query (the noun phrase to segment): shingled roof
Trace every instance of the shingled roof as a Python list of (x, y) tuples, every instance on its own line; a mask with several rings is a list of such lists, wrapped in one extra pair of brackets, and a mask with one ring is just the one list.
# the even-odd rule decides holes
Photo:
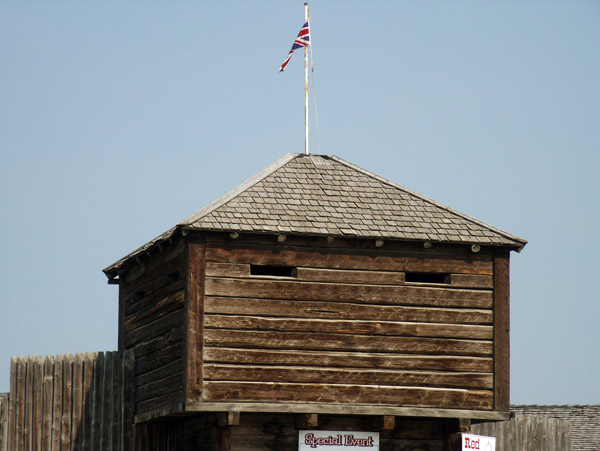
[(129, 258), (147, 249), (157, 242), (169, 238), (177, 229), (311, 235), (420, 241), (501, 246), (519, 250), (526, 244), (524, 240), (450, 208), (335, 156), (321, 155), (286, 154), (239, 186), (183, 221), (167, 232), (105, 270), (113, 270)]

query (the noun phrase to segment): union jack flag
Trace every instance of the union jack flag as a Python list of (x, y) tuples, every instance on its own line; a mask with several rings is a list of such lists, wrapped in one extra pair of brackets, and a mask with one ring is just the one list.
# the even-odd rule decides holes
[(280, 72), (284, 71), (291, 58), (292, 55), (295, 50), (302, 47), (308, 47), (310, 44), (310, 40), (309, 21), (304, 23), (304, 24), (295, 40), (291, 49), (287, 57), (283, 63), (280, 68)]

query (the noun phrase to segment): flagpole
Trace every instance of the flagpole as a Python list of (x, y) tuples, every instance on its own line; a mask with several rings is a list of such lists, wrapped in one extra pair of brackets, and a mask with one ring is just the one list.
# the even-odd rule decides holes
[[(308, 46), (305, 46), (305, 154), (308, 155), (309, 153), (309, 133), (308, 110)], [(308, 3), (305, 3), (305, 22), (309, 21)]]

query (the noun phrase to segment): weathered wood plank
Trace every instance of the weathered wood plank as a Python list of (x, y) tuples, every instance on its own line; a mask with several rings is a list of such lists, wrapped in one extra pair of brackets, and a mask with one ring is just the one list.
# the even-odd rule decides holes
[(185, 345), (185, 356), (184, 393), (183, 400), (188, 401), (198, 400), (202, 392), (203, 364), (202, 354), (203, 350), (203, 323), (205, 287), (205, 258), (206, 246), (202, 243), (193, 242), (188, 244), (188, 278), (185, 309), (185, 326), (187, 331)]
[(493, 377), (492, 373), (456, 372), (442, 372), (347, 369), (322, 367), (318, 368), (312, 367), (262, 366), (205, 364), (205, 380), (222, 381), (273, 382), (361, 385), (376, 385), (418, 387), (433, 387), (456, 388), (493, 389)]
[[(405, 285), (405, 271), (394, 271), (374, 270), (370, 271), (360, 270), (330, 269), (302, 267), (297, 267), (297, 280), (302, 281), (337, 283), (355, 283), (390, 285)], [(211, 277), (228, 277), (239, 278), (258, 277), (250, 275), (250, 264), (206, 262), (206, 276)], [(468, 274), (450, 274), (450, 286), (454, 288), (476, 288), (489, 289), (493, 288), (493, 279), (492, 275)]]
[(169, 281), (167, 272), (168, 268), (164, 268), (163, 274), (157, 275), (156, 279), (149, 278), (144, 285), (140, 285), (139, 289), (135, 290), (128, 286), (124, 286), (123, 299), (125, 304), (124, 315), (128, 317), (151, 307), (156, 301), (164, 298), (170, 294), (185, 290), (185, 278), (172, 282)]
[(167, 347), (179, 344), (183, 346), (182, 341), (185, 334), (183, 324), (176, 325), (165, 333), (152, 338), (146, 342), (138, 343), (135, 347), (136, 360), (157, 352), (163, 352)]
[(126, 350), (123, 354), (122, 379), (122, 402), (121, 407), (122, 431), (120, 445), (121, 443), (121, 451), (133, 450), (134, 442), (134, 417), (135, 413), (134, 384), (134, 368), (135, 354), (133, 350)]
[(492, 356), (493, 346), (492, 341), (427, 338), (399, 337), (382, 337), (359, 335), (327, 334), (316, 333), (308, 334), (304, 333), (259, 331), (241, 331), (206, 329), (204, 333), (206, 344), (210, 346), (275, 349), (306, 350), (349, 351), (421, 354), (455, 355)]
[(63, 449), (70, 449), (72, 426), (72, 412), (73, 390), (73, 363), (74, 359), (73, 355), (68, 354), (60, 356), (63, 368), (63, 392), (62, 397), (63, 401), (61, 421), (61, 442)]
[[(178, 361), (183, 365), (183, 341), (179, 341), (175, 343), (168, 344), (161, 348), (149, 353), (140, 356), (135, 363), (135, 374), (140, 375), (173, 363), (173, 362)], [(183, 366), (178, 371), (183, 371)]]
[(394, 430), (396, 423), (396, 417), (394, 416), (387, 415), (382, 417), (381, 422), (381, 429), (385, 431), (388, 430)]
[(10, 418), (7, 440), (9, 450), (17, 450), (16, 437), (16, 422), (18, 411), (18, 391), (17, 393), (18, 385), (18, 357), (11, 357), (10, 374), (10, 393), (11, 393), (9, 401), (9, 420)]
[(262, 402), (309, 402), (330, 403), (388, 405), (469, 409), (491, 409), (493, 401), (493, 395), (492, 391), (473, 390), (373, 386), (306, 384), (237, 382), (222, 382), (206, 381), (203, 396), (205, 401), (220, 401), (243, 400)]
[(206, 262), (206, 276), (215, 277), (250, 277), (250, 264), (218, 263), (220, 262)]
[[(166, 250), (160, 252), (128, 269), (121, 277), (125, 281), (124, 286), (126, 290), (124, 299), (127, 304), (126, 310), (128, 315), (132, 311), (139, 310), (148, 305), (147, 302), (148, 297), (152, 297), (163, 296), (165, 292), (174, 292), (183, 289), (185, 285), (185, 277), (183, 277), (185, 269), (185, 245), (181, 241), (178, 245), (178, 251), (176, 255)], [(143, 293), (145, 296), (138, 296)]]
[(297, 279), (303, 281), (337, 283), (370, 284), (391, 285), (401, 285), (405, 283), (404, 272), (382, 271), (347, 270), (333, 269), (321, 269), (302, 267), (297, 268)]
[(185, 291), (181, 290), (174, 293), (171, 293), (160, 299), (157, 299), (152, 305), (145, 309), (136, 312), (127, 317), (124, 324), (124, 332), (129, 333), (138, 328), (150, 323), (158, 320), (177, 310), (183, 309), (184, 305), (184, 299)]
[(225, 348), (205, 347), (205, 362), (237, 364), (315, 366), (365, 368), (383, 368), (407, 370), (427, 370), (476, 372), (491, 373), (493, 369), (493, 360), (489, 357), (431, 356), (427, 355), (394, 355), (387, 353), (344, 352), (304, 351), (297, 350), (293, 352), (277, 350), (235, 349)]
[(141, 326), (127, 334), (125, 338), (125, 344), (126, 348), (130, 348), (141, 342), (151, 340), (167, 333), (177, 327), (181, 327), (184, 319), (184, 313), (183, 309), (178, 309), (168, 314), (157, 321)]
[(77, 353), (74, 358), (73, 367), (73, 395), (72, 424), (72, 430), (71, 449), (75, 449), (75, 447), (80, 447), (81, 427), (81, 423), (82, 419), (84, 402), (83, 393), (84, 379), (83, 375), (84, 371), (84, 363), (85, 355), (82, 353)]
[(120, 445), (121, 441), (122, 427), (122, 419), (121, 415), (122, 409), (122, 393), (123, 389), (122, 370), (123, 363), (120, 352), (113, 352), (113, 377), (112, 384), (113, 388), (112, 392), (113, 396), (112, 401), (112, 413), (111, 411), (112, 424), (110, 449), (117, 451), (123, 451)]
[(212, 244), (207, 245), (206, 259), (211, 262), (245, 264), (282, 265), (304, 267), (340, 269), (428, 272), (459, 273), (466, 274), (493, 274), (493, 266), (490, 256), (464, 255), (460, 256), (444, 254), (387, 251), (340, 249), (323, 249), (307, 247), (298, 247), (231, 245), (223, 246)]
[(32, 445), (32, 437), (34, 432), (33, 428), (34, 398), (34, 372), (32, 359), (31, 356), (24, 359), (24, 364), (26, 373), (25, 384), (25, 401), (24, 405), (25, 411), (25, 416), (23, 436), (23, 441), (25, 449), (31, 449)]
[(153, 381), (143, 385), (137, 384), (135, 388), (135, 398), (138, 403), (152, 399), (160, 396), (178, 392), (181, 393), (182, 389), (182, 377), (181, 373), (176, 373), (162, 379)]
[(0, 451), (8, 451), (8, 439), (9, 417), (9, 406), (10, 402), (9, 397), (11, 396), (7, 393), (1, 393), (0, 396)]
[(81, 446), (81, 451), (90, 451), (92, 447), (93, 429), (94, 406), (95, 392), (94, 394), (95, 378), (94, 363), (97, 357), (98, 353), (86, 353), (84, 358), (83, 375), (82, 397), (85, 401), (82, 412), (83, 418), (82, 416), (81, 429), (82, 433)]
[[(375, 248), (373, 240), (355, 237), (335, 237), (296, 235), (288, 235), (284, 245), (294, 248), (312, 248), (321, 250), (326, 252), (345, 251), (349, 249), (368, 251), (414, 253), (422, 255), (445, 255), (443, 254), (473, 256), (470, 246), (445, 243), (433, 243), (431, 248), (424, 248), (422, 242), (412, 242), (396, 240), (386, 240), (384, 248)], [(283, 247), (277, 240), (277, 235), (273, 234), (242, 233), (234, 241), (227, 232), (214, 232), (206, 235), (205, 241), (209, 244), (224, 247), (234, 246), (239, 248), (265, 246), (263, 247)], [(492, 251), (484, 246), (476, 256), (490, 255)], [(192, 231), (191, 233), (201, 233)]]
[(93, 389), (93, 406), (91, 436), (91, 449), (94, 451), (104, 451), (100, 446), (101, 440), (102, 424), (103, 420), (102, 415), (103, 411), (104, 389), (104, 377), (105, 355), (101, 351), (97, 356), (94, 362), (94, 381), (92, 391)]
[(44, 360), (43, 375), (43, 403), (42, 416), (40, 426), (42, 433), (41, 438), (42, 450), (51, 450), (52, 442), (53, 400), (53, 385), (54, 363), (54, 356), (46, 356)]
[(482, 339), (489, 340), (493, 339), (493, 328), (489, 326), (398, 322), (372, 321), (348, 321), (260, 317), (248, 316), (206, 315), (204, 328), (227, 329), (260, 330), (267, 331), (311, 332), (349, 334), (396, 336), (429, 337)]
[[(205, 401), (186, 403), (184, 411), (188, 413), (211, 412), (235, 410), (242, 412), (255, 412), (275, 414), (283, 414), (290, 413), (295, 414), (308, 413), (327, 414), (344, 416), (353, 415), (391, 415), (407, 417), (428, 418), (469, 418), (473, 420), (502, 421), (510, 419), (508, 413), (489, 410), (450, 408), (405, 407), (396, 405), (340, 404), (284, 402), (229, 402), (219, 401), (215, 402)], [(135, 417), (137, 422), (150, 421), (160, 417), (162, 411), (153, 411)]]
[(125, 279), (129, 284), (133, 284), (137, 280), (141, 278), (152, 278), (158, 273), (159, 273), (167, 267), (177, 267), (178, 263), (182, 263), (185, 258), (185, 246), (183, 241), (179, 240), (174, 246), (169, 246), (153, 255), (151, 259), (146, 259), (143, 264), (139, 264), (131, 267), (125, 274)]
[(126, 316), (126, 296), (128, 289), (127, 284), (124, 277), (119, 280), (118, 299), (118, 335), (117, 339), (118, 347), (118, 351), (122, 353), (125, 351), (124, 338), (125, 334), (123, 333)]
[(221, 427), (216, 428), (215, 447), (216, 451), (232, 451), (231, 444), (231, 428), (227, 426)]
[(32, 434), (32, 449), (36, 450), (41, 449), (42, 443), (42, 426), (43, 410), (44, 366), (44, 356), (35, 356), (32, 361), (33, 365), (33, 400), (32, 425), (33, 429)]
[(182, 403), (181, 402), (181, 391), (177, 391), (172, 393), (168, 393), (152, 399), (142, 402), (136, 403), (136, 410), (135, 414), (138, 415), (147, 412), (153, 411), (157, 409), (162, 409), (167, 408), (164, 406), (170, 406)]
[(102, 420), (100, 424), (100, 449), (108, 451), (109, 449), (109, 443), (111, 442), (110, 433), (112, 429), (111, 424), (112, 381), (113, 353), (111, 352), (106, 352), (105, 355), (104, 370), (102, 374), (103, 382), (104, 388), (103, 386), (101, 413)]
[(183, 382), (183, 359), (179, 359), (166, 365), (161, 366), (147, 372), (139, 374), (135, 374), (135, 386), (137, 387), (149, 384), (171, 376), (177, 374), (181, 377), (179, 385), (182, 386)]
[(493, 318), (493, 310), (475, 309), (463, 309), (435, 307), (423, 307), (376, 305), (365, 304), (299, 301), (293, 302), (282, 300), (268, 300), (244, 298), (236, 298), (214, 297), (205, 297), (205, 313), (284, 317), (307, 318), (320, 318), (339, 319), (387, 321), (397, 321), (460, 324), (492, 324)]
[(496, 449), (500, 450), (523, 451), (543, 451), (550, 450), (563, 451), (571, 449), (571, 440), (570, 423), (566, 420), (560, 420), (538, 416), (518, 415), (509, 421), (474, 424), (471, 429), (474, 434), (492, 436), (496, 437)]
[(54, 362), (53, 387), (53, 407), (52, 430), (52, 451), (61, 451), (62, 427), (63, 392), (63, 366), (64, 361), (58, 355)]
[[(297, 280), (304, 281), (320, 282), (353, 283), (384, 284), (399, 285), (404, 283), (404, 272), (347, 270), (299, 267), (297, 269)], [(207, 277), (228, 277), (239, 278), (258, 277), (250, 275), (250, 264), (221, 263), (215, 262), (206, 262), (206, 273)]]
[(453, 287), (470, 288), (493, 289), (493, 275), (462, 274), (451, 274), (450, 277), (451, 283), (449, 284)]
[(206, 278), (205, 295), (210, 296), (243, 297), (252, 298), (269, 298), (310, 301), (349, 302), (375, 304), (410, 305), (477, 308), (491, 308), (493, 303), (492, 291), (468, 290), (414, 286), (401, 286), (338, 284), (299, 282), (292, 280), (281, 281), (279, 280)]

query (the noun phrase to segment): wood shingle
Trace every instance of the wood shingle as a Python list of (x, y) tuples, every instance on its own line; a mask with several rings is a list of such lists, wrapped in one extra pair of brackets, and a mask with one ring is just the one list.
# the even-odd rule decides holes
[(322, 236), (420, 241), (507, 247), (519, 251), (527, 242), (522, 239), (455, 210), (350, 163), (336, 156), (320, 155), (286, 154), (248, 180), (186, 219), (159, 237), (105, 269), (107, 275), (131, 258), (147, 250), (156, 243), (169, 238), (178, 230), (194, 230)]
[(436, 242), (506, 246), (520, 249), (526, 241), (461, 213), (334, 156), (318, 155), (288, 154), (220, 199), (180, 223), (182, 227), (197, 230), (232, 231), (340, 236), (345, 237), (394, 239), (407, 240), (428, 240)]

